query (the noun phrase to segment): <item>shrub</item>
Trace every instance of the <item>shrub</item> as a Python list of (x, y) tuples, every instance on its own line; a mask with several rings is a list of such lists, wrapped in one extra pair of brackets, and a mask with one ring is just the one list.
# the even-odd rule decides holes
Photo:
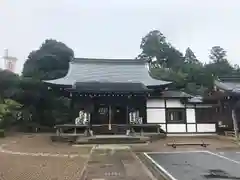
[(5, 136), (5, 131), (2, 129), (0, 129), (0, 138), (6, 137)]

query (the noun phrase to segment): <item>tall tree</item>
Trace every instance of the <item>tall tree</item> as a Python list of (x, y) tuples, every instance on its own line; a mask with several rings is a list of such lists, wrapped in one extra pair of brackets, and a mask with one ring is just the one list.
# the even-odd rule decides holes
[(73, 58), (74, 54), (72, 49), (71, 49), (63, 43), (55, 40), (49, 39), (43, 43), (39, 49), (30, 53), (24, 65), (23, 71), (22, 74), (24, 77), (29, 77), (42, 80), (46, 80), (59, 78), (65, 76), (68, 70), (69, 66), (69, 61)]
[(228, 61), (227, 59), (227, 55), (225, 50), (219, 46), (215, 46), (211, 49), (209, 57), (211, 61), (207, 65), (206, 63), (205, 68), (208, 74), (209, 73), (210, 73), (215, 76), (222, 76), (231, 75), (233, 73), (234, 69)]
[[(56, 107), (55, 101), (58, 98), (56, 94), (48, 91), (46, 86), (44, 86), (41, 80), (47, 80), (60, 78), (66, 75), (68, 71), (69, 66), (69, 62), (73, 59), (74, 55), (73, 50), (63, 43), (52, 39), (48, 39), (43, 43), (39, 49), (30, 53), (24, 65), (22, 74), (23, 76), (20, 84), (20, 88), (18, 93), (16, 93), (14, 99), (24, 104), (24, 111), (27, 111), (32, 114), (32, 119), (36, 122), (42, 124), (49, 125), (53, 125), (55, 120), (52, 115), (52, 113)], [(60, 113), (62, 111), (57, 111)]]
[(209, 58), (214, 62), (216, 62), (227, 61), (226, 56), (227, 56), (226, 52), (222, 47), (218, 46), (214, 46), (214, 48), (213, 46), (210, 52)]
[(167, 42), (165, 37), (160, 31), (156, 30), (152, 31), (150, 31), (147, 35), (143, 37), (141, 42), (140, 47), (142, 51), (140, 55), (139, 54), (139, 58), (143, 58), (151, 62), (152, 58), (156, 58), (157, 62), (163, 67), (168, 67), (175, 68), (175, 69), (179, 68), (181, 64), (183, 61), (183, 57), (181, 53), (168, 42)]
[(200, 64), (200, 63), (196, 57), (193, 51), (188, 47), (185, 52), (185, 54), (184, 58), (186, 63), (193, 64)]
[[(212, 48), (209, 56), (211, 60), (210, 62), (204, 65), (198, 60), (192, 50), (189, 48), (186, 49), (185, 56), (168, 42), (167, 41), (165, 36), (158, 30), (154, 30), (149, 32), (146, 36), (142, 38), (140, 47), (142, 51), (138, 58), (143, 58), (150, 62), (151, 62), (151, 74), (154, 78), (166, 80), (174, 82), (177, 87), (184, 87), (184, 91), (197, 94), (203, 94), (207, 88), (212, 88), (213, 84), (213, 80), (214, 76), (220, 76), (230, 74), (234, 73), (232, 72), (240, 73), (239, 67), (236, 66), (233, 68), (228, 61), (226, 57), (226, 51), (219, 46), (215, 46)], [(156, 61), (152, 62), (153, 59), (156, 59)]]

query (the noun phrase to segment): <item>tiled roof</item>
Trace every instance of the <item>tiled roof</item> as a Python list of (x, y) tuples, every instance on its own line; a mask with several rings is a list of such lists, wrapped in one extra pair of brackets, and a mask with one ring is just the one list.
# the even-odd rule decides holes
[(236, 93), (240, 93), (240, 78), (233, 77), (235, 78), (222, 78), (214, 81), (215, 86), (220, 89), (222, 90), (231, 92)]
[(159, 80), (153, 79), (149, 74), (148, 68), (145, 62), (140, 60), (128, 59), (95, 59), (79, 58), (75, 58), (70, 64), (68, 74), (64, 77), (59, 79), (47, 81), (44, 82), (55, 84), (64, 85), (72, 85), (76, 82), (115, 82), (113, 83), (119, 82), (125, 83), (129, 82), (140, 83), (144, 84), (146, 86), (154, 86), (161, 85), (170, 84), (170, 82)]
[(167, 90), (169, 91), (164, 91), (162, 92), (162, 96), (160, 97), (165, 97), (180, 98), (189, 98), (193, 97), (193, 96), (184, 92), (180, 91)]
[(200, 96), (196, 96), (194, 97), (193, 97), (187, 101), (190, 103), (203, 103), (203, 98)]
[(93, 82), (77, 82), (73, 87), (68, 89), (69, 91), (90, 93), (101, 92), (99, 93), (106, 92), (122, 92), (120, 93), (129, 92), (136, 92), (141, 93), (146, 92), (150, 92), (150, 91), (146, 86), (141, 83), (111, 83)]

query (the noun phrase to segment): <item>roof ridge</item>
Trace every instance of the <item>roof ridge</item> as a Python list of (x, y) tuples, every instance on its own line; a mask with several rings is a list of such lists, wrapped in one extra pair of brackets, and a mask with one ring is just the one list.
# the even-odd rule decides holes
[(94, 58), (75, 58), (70, 62), (75, 63), (79, 63), (90, 64), (95, 63), (100, 64), (104, 63), (111, 64), (143, 64), (148, 63), (141, 59), (116, 59)]

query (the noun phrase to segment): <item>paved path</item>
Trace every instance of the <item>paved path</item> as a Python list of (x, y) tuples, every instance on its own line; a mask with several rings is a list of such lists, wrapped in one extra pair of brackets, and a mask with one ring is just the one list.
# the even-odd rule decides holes
[(100, 180), (130, 180), (134, 179), (143, 180), (149, 180), (154, 179), (148, 171), (141, 163), (136, 157), (134, 153), (131, 150), (131, 149), (126, 146), (108, 146), (110, 145), (106, 146), (95, 147), (88, 162), (81, 178), (81, 180), (92, 180), (96, 179)]

